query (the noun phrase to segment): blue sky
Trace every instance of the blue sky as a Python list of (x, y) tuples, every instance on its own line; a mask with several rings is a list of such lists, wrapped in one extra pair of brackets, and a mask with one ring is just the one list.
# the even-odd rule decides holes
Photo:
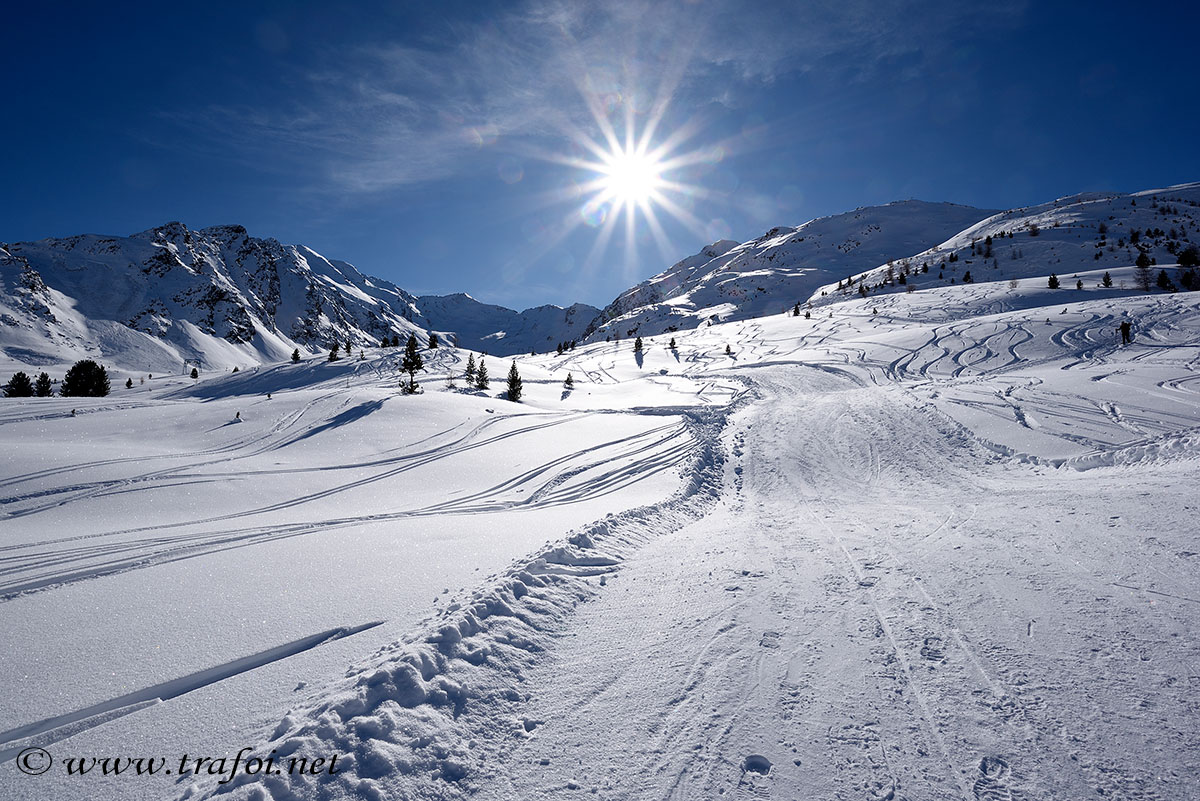
[[(30, 3), (6, 11), (7, 35), (1, 48), (0, 241), (86, 233), (128, 234), (174, 219), (194, 227), (237, 222), (259, 235), (307, 245), (417, 293), (468, 292), (482, 300), (516, 307), (582, 301), (603, 306), (621, 291), (718, 238), (749, 239), (774, 226), (908, 197), (1007, 209), (1085, 190), (1133, 190), (1200, 179), (1200, 89), (1194, 57), (1196, 12), (1186, 3), (868, 2), (853, 0), (771, 3), (530, 0), (510, 3)], [(585, 165), (609, 149), (606, 127), (622, 148), (630, 122), (639, 137), (653, 125), (648, 151), (667, 145), (652, 215), (590, 200), (598, 175)]]

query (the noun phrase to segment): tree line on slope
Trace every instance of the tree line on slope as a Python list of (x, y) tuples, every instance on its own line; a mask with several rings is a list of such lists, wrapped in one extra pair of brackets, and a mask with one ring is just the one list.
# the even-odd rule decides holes
[[(66, 373), (59, 386), (58, 394), (62, 397), (102, 397), (108, 395), (110, 390), (110, 382), (106, 369), (93, 360), (78, 360)], [(2, 388), (5, 397), (49, 397), (54, 394), (53, 381), (45, 371), (41, 372), (36, 379), (31, 379), (29, 375), (23, 371), (18, 371)], [(126, 386), (131, 386), (131, 380)]]

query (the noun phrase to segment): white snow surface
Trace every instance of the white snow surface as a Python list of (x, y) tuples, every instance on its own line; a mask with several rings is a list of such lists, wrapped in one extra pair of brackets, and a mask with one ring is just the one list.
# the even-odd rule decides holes
[[(204, 379), (158, 378), (100, 399), (8, 399), (0, 408), (6, 445), (0, 487), (3, 563), (0, 667), (0, 798), (43, 799), (737, 799), (796, 798), (988, 801), (1043, 798), (1200, 799), (1200, 581), (1195, 489), (1200, 463), (1200, 294), (1137, 290), (1128, 261), (1078, 272), (1085, 288), (1048, 289), (1047, 274), (827, 299), (808, 318), (779, 313), (656, 336), (581, 346), (561, 356), (517, 357), (526, 395), (518, 405), (501, 398), (508, 361), (488, 357), (491, 390), (447, 389), (470, 353), (449, 347), (426, 352), (421, 396), (397, 394), (398, 352), (368, 349), (364, 360), (286, 362)], [(65, 756), (234, 756), (243, 746), (282, 759), (338, 756), (337, 775), (66, 776), (58, 767), (33, 778), (14, 769), (15, 754), (32, 745)], [(1116, 328), (1130, 320), (1134, 342), (1123, 346)]]

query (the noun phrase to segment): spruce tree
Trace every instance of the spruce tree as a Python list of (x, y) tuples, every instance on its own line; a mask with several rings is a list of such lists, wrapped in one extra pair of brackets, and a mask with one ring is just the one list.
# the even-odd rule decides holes
[(1083, 288), (1083, 283), (1081, 279), (1077, 280), (1076, 287), (1077, 290), (1082, 290)]
[(1136, 267), (1135, 272), (1136, 281), (1139, 288), (1143, 291), (1150, 291), (1152, 283), (1150, 264), (1150, 259), (1146, 252), (1142, 251), (1139, 255), (1135, 263)]
[(574, 387), (574, 382), (572, 374), (568, 373), (563, 385), (564, 389), (568, 390), (572, 390)]
[(339, 345), (336, 343), (334, 343), (331, 348), (328, 358), (328, 362), (333, 362), (339, 360)]
[(1160, 270), (1157, 280), (1157, 286), (1162, 290), (1174, 292), (1176, 289), (1165, 270)]
[[(800, 307), (798, 301), (793, 308), (792, 316), (796, 317), (800, 317)], [(841, 289), (841, 285), (839, 281), (839, 289)]]
[(487, 390), (489, 387), (489, 379), (487, 370), (485, 360), (481, 357), (477, 370), (475, 388), (479, 390)]
[(1051, 289), (1057, 289), (1061, 286), (1058, 278), (1055, 274), (1051, 274), (1048, 280), (1048, 287)]
[(411, 334), (406, 344), (405, 353), (401, 363), (401, 369), (409, 374), (409, 380), (406, 386), (402, 381), (402, 389), (405, 394), (414, 394), (419, 387), (415, 379), (415, 373), (423, 368), (423, 361), (418, 351), (418, 345), (415, 335)]
[(726, 344), (725, 349), (725, 354), (728, 355), (732, 355), (732, 351), (730, 345)]
[(639, 336), (635, 339), (634, 348), (634, 353), (641, 353), (643, 350), (643, 339)]
[(50, 397), (53, 393), (51, 379), (47, 373), (41, 371), (34, 385), (34, 392), (37, 397)]
[(301, 359), (300, 353), (297, 347), (293, 352), (291, 356), (291, 361), (294, 363), (298, 363)]
[[(106, 397), (110, 389), (110, 382), (105, 368), (91, 360), (79, 360), (67, 372), (60, 387), (60, 395), (64, 397), (74, 396), (79, 397)], [(193, 378), (197, 375), (194, 367)]]
[(132, 389), (133, 385), (132, 379), (128, 378), (124, 386), (128, 389)]
[(476, 379), (476, 365), (474, 355), (472, 352), (469, 356), (464, 375), (465, 380), (468, 386), (474, 386)]
[(435, 349), (439, 347), (439, 340), (437, 334), (434, 332), (430, 332), (428, 339), (428, 347), (431, 349)]
[(519, 374), (515, 360), (511, 364), (507, 379), (507, 392), (508, 400), (515, 402), (519, 402), (522, 394), (522, 380)]
[(3, 388), (5, 397), (32, 397), (34, 394), (34, 389), (32, 381), (24, 371), (18, 371)]
[(673, 351), (677, 350), (677, 345), (676, 340), (672, 337), (669, 343), (669, 349)]
[[(190, 373), (190, 377), (193, 379), (198, 379), (199, 375), (197, 368), (193, 368)], [(60, 392), (61, 395), (61, 389)]]
[(1102, 285), (1107, 288), (1113, 287), (1113, 282), (1110, 274), (1107, 270), (1102, 277)]

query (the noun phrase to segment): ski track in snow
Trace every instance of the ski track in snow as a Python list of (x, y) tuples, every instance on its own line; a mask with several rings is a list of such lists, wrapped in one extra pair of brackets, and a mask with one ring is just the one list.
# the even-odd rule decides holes
[[(961, 306), (943, 303), (937, 292), (849, 301), (806, 320), (781, 315), (675, 333), (677, 352), (656, 336), (635, 362), (629, 343), (599, 344), (536, 361), (545, 410), (455, 421), (414, 442), (359, 457), (265, 466), (260, 457), (312, 446), (378, 412), (379, 401), (331, 386), (256, 431), (143, 470), (136, 455), (56, 465), (0, 478), (5, 523), (39, 532), (23, 541), (0, 543), (0, 596), (9, 602), (70, 584), (285, 538), (405, 518), (514, 512), (593, 501), (670, 470), (682, 477), (673, 496), (577, 528), (451, 602), (407, 636), (361, 658), (287, 709), (256, 745), (283, 755), (344, 755), (337, 778), (242, 776), (230, 784), (184, 780), (166, 797), (251, 799), (556, 799), (577, 795), (619, 799), (826, 799), (995, 801), (1094, 797), (1150, 801), (1200, 796), (1196, 552), (1194, 485), (1200, 446), (1200, 305), (1188, 295), (1106, 298), (1032, 308), (1000, 283), (971, 285)], [(324, 488), (200, 518), (172, 519), (85, 535), (51, 536), (37, 525), (66, 508), (247, 479), (268, 480), (329, 475)], [(442, 494), (359, 514), (330, 515), (328, 506), (431, 465), (451, 466), (578, 425), (599, 426), (617, 408), (640, 423)], [(145, 708), (260, 664), (252, 657), (12, 728), (0, 736), (0, 755), (135, 721)], [(283, 659), (347, 631), (323, 631), (255, 657)], [(1126, 312), (1139, 320), (1135, 344), (1120, 348), (1112, 331)], [(52, 419), (6, 410), (0, 425), (18, 427)], [(569, 403), (555, 388), (568, 371), (580, 379)]]

